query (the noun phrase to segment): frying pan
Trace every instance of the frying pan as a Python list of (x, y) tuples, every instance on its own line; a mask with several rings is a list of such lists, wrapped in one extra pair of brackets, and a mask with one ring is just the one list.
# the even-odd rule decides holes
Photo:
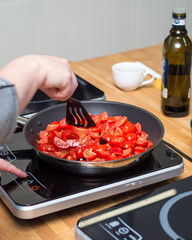
[(84, 162), (72, 160), (62, 159), (52, 156), (42, 152), (37, 149), (37, 144), (39, 133), (42, 130), (46, 129), (47, 125), (54, 121), (58, 121), (66, 117), (66, 103), (61, 104), (51, 107), (39, 112), (28, 121), (25, 125), (23, 130), (25, 137), (27, 141), (36, 152), (40, 158), (52, 166), (61, 170), (75, 174), (87, 176), (98, 176), (118, 173), (122, 171), (130, 169), (135, 166), (141, 161), (147, 158), (151, 152), (162, 140), (164, 133), (164, 128), (162, 123), (156, 116), (149, 112), (139, 107), (127, 104), (109, 101), (93, 101), (83, 101), (81, 102), (85, 108), (89, 113), (95, 115), (107, 111), (110, 116), (120, 115), (123, 116), (127, 116), (128, 120), (134, 123), (140, 122), (144, 131), (148, 133), (148, 139), (154, 143), (154, 146), (142, 153), (132, 157), (126, 158), (119, 160), (115, 160), (103, 162)]

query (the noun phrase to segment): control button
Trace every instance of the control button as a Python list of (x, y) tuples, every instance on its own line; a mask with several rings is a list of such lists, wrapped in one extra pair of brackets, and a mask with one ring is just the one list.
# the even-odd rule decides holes
[(166, 149), (167, 155), (171, 158), (176, 158), (178, 156), (177, 153), (175, 153), (172, 149), (168, 148)]

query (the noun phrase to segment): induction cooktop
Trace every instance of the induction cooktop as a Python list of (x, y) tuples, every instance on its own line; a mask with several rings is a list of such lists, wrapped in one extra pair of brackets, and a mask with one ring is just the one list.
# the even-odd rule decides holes
[(2, 172), (0, 180), (0, 188), (1, 198), (5, 204), (16, 217), (24, 219), (30, 219), (55, 212), (59, 211), (89, 202), (108, 197), (155, 183), (180, 175), (183, 171), (183, 165), (184, 167), (183, 158), (162, 143), (159, 144), (152, 152), (149, 158), (139, 163), (134, 167), (130, 169), (114, 175), (94, 177), (89, 176), (80, 176), (55, 169), (39, 158), (36, 153), (26, 141), (23, 132), (15, 133), (11, 140), (5, 144), (0, 146), (0, 156), (26, 172), (27, 172), (27, 179), (18, 178), (10, 173)]
[(192, 238), (191, 222), (192, 218), (192, 177), (187, 178), (165, 186), (131, 200), (126, 201), (120, 204), (80, 219), (76, 226), (76, 239), (79, 240), (114, 240), (150, 240), (148, 239), (157, 240), (191, 240)]

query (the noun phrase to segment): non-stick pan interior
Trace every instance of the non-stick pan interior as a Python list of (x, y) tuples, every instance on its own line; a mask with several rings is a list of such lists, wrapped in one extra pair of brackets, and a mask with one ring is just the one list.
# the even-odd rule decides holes
[[(129, 121), (135, 123), (140, 122), (144, 131), (148, 133), (148, 137), (150, 141), (152, 141), (156, 146), (161, 141), (164, 133), (164, 128), (160, 120), (155, 116), (149, 112), (145, 110), (132, 105), (122, 103), (107, 101), (82, 101), (83, 105), (89, 113), (95, 115), (107, 111), (109, 115), (114, 116), (116, 115), (127, 116)], [(58, 121), (62, 119), (66, 116), (66, 103), (64, 103), (44, 110), (35, 115), (34, 117), (29, 120), (24, 129), (25, 136), (30, 144), (35, 148), (37, 147), (37, 143), (38, 137), (40, 131), (46, 129), (46, 126), (53, 121)]]

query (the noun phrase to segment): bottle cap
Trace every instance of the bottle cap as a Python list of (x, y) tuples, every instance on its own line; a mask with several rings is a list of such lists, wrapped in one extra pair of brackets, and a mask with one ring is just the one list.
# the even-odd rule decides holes
[(185, 19), (186, 17), (186, 10), (183, 8), (177, 8), (175, 9), (174, 9), (172, 13), (172, 17), (175, 19)]

